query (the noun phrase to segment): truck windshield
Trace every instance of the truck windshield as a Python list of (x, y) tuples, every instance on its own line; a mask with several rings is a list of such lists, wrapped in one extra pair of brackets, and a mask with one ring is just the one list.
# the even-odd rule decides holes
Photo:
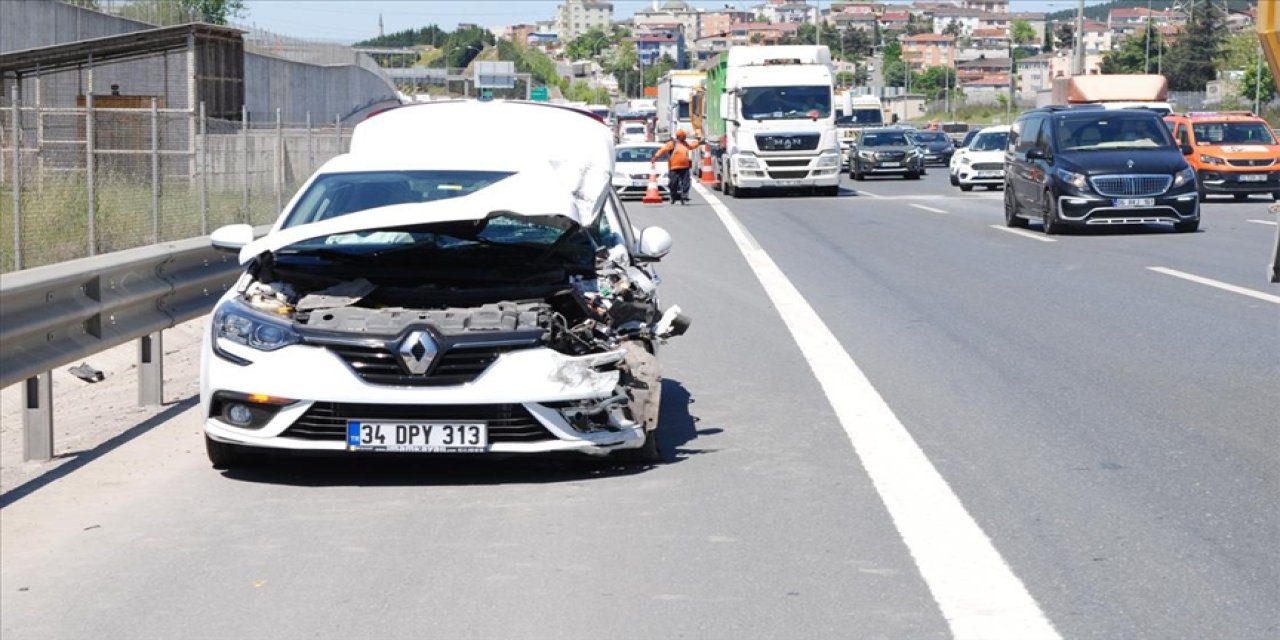
[(837, 117), (836, 122), (836, 126), (871, 125), (876, 125), (883, 124), (883, 116), (881, 110), (877, 109), (855, 109), (851, 114)]
[(687, 121), (690, 117), (690, 107), (688, 102), (679, 102), (677, 108), (677, 112), (676, 116), (677, 120)]
[(1238, 144), (1273, 145), (1275, 141), (1269, 130), (1263, 123), (1249, 122), (1208, 122), (1206, 123), (1197, 123), (1193, 125), (1196, 142), (1201, 145)]
[(831, 88), (827, 86), (795, 86), (793, 87), (754, 87), (741, 90), (742, 111), (746, 119), (760, 120), (827, 118), (830, 114), (831, 104)]
[(1128, 113), (1113, 112), (1091, 114), (1087, 116), (1061, 117), (1057, 133), (1059, 150), (1064, 151), (1099, 151), (1125, 149), (1151, 149), (1173, 147), (1173, 139), (1162, 121), (1153, 112), (1140, 112), (1135, 110)]

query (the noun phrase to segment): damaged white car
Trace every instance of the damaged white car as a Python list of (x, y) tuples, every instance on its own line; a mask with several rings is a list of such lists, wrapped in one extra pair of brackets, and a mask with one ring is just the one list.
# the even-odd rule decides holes
[(459, 101), (409, 106), (382, 113), (355, 128), (350, 152), (326, 163), (296, 194), (270, 232), (256, 241), (248, 225), (227, 226), (213, 233), (214, 246), (238, 251), (247, 271), (216, 306), (202, 352), (201, 399), (208, 456), (216, 468), (230, 468), (265, 450), (477, 454), (580, 453), (649, 462), (659, 459), (656, 431), (662, 383), (656, 346), (689, 327), (677, 306), (660, 310), (653, 263), (668, 252), (672, 238), (657, 226), (636, 232), (610, 186), (614, 150), (609, 130), (596, 119), (573, 110), (534, 104)]

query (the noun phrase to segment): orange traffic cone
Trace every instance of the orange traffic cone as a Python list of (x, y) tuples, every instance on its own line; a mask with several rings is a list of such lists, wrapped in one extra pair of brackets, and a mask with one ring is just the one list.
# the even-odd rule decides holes
[(712, 167), (711, 152), (709, 145), (703, 144), (701, 183), (705, 185), (715, 185), (717, 182), (714, 176), (714, 172)]
[(651, 172), (647, 187), (646, 192), (642, 199), (642, 203), (647, 204), (662, 204), (664, 200), (659, 190), (656, 173)]

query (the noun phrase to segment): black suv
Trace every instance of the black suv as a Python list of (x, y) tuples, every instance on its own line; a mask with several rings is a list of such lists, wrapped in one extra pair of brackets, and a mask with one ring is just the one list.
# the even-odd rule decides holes
[(1198, 230), (1200, 218), (1195, 174), (1158, 114), (1145, 109), (1107, 109), (1096, 107), (1051, 107), (1024, 112), (1013, 125), (1005, 158), (1005, 220), (1009, 227), (1026, 227), (1029, 218), (1041, 219), (1046, 234), (1061, 234), (1068, 226), (1161, 223), (1172, 223), (1179, 233)]
[(864, 129), (858, 133), (850, 152), (850, 176), (856, 180), (862, 180), (869, 175), (881, 175), (888, 174), (901, 175), (908, 179), (918, 179), (925, 173), (924, 155), (909, 137), (910, 130), (894, 127)]

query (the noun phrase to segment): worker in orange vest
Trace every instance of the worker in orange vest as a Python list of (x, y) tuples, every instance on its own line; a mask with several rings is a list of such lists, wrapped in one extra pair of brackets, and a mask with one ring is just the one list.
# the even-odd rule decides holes
[(692, 154), (697, 148), (698, 144), (691, 144), (686, 140), (687, 132), (683, 130), (678, 130), (674, 139), (667, 142), (657, 151), (651, 160), (651, 168), (656, 168), (657, 160), (669, 154), (668, 167), (668, 186), (672, 203), (679, 201), (687, 205), (689, 200), (690, 174), (693, 163)]

